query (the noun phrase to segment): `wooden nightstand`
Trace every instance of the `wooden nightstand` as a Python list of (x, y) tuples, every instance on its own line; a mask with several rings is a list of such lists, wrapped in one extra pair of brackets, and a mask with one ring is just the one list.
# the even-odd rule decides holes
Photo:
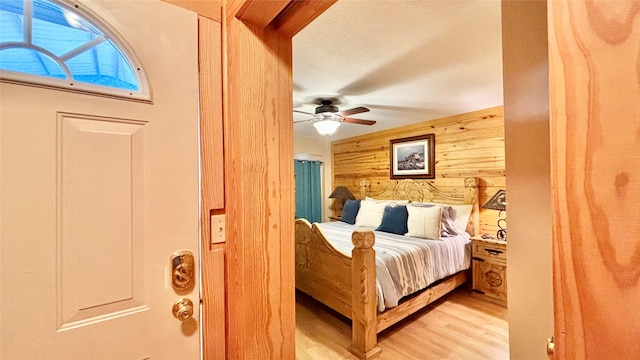
[(507, 257), (506, 241), (494, 239), (484, 239), (478, 235), (472, 238), (472, 288), (474, 293), (490, 301), (506, 306), (507, 304), (507, 281), (506, 277)]
[(342, 221), (342, 216), (331, 216), (330, 215), (329, 220), (333, 222), (336, 221)]

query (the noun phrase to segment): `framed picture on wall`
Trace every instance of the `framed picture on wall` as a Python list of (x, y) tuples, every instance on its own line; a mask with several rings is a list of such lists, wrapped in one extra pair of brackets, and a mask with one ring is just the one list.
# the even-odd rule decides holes
[(418, 136), (390, 140), (390, 178), (395, 179), (409, 178), (420, 179), (435, 179), (435, 134), (427, 134)]

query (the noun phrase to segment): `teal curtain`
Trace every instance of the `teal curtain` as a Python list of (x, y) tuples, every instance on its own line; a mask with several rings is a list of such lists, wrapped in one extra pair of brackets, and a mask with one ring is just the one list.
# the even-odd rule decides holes
[(295, 176), (296, 210), (296, 218), (304, 218), (311, 222), (322, 222), (322, 216), (321, 180), (321, 170), (322, 162), (317, 161), (295, 160), (294, 166)]

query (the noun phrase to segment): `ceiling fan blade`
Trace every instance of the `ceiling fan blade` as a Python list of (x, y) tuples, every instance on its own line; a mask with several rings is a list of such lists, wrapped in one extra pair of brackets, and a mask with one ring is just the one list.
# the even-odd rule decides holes
[(376, 121), (371, 120), (367, 120), (350, 118), (343, 118), (343, 122), (356, 124), (367, 125), (372, 125), (376, 124)]
[(294, 124), (298, 123), (309, 122), (315, 120), (315, 118), (310, 118), (312, 119), (307, 119), (303, 120), (293, 121)]
[(294, 108), (293, 112), (309, 115), (315, 116), (314, 115), (316, 114), (308, 112), (299, 110), (295, 110)]
[(355, 108), (354, 108), (338, 112), (338, 114), (339, 114), (344, 117), (351, 115), (367, 112), (371, 111), (367, 108), (363, 107), (357, 107)]

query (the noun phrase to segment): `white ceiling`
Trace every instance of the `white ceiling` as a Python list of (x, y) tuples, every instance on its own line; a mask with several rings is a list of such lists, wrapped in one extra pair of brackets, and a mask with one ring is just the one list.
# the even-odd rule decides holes
[[(294, 108), (313, 113), (316, 105), (306, 104), (313, 98), (321, 96), (340, 96), (346, 104), (338, 105), (341, 111), (358, 106), (367, 107), (372, 111), (350, 117), (378, 121), (372, 126), (343, 123), (329, 140), (335, 140), (423, 121), (496, 106), (503, 104), (502, 79), (501, 16), (499, 0), (484, 1), (382, 0), (340, 0), (293, 38), (293, 56)], [(309, 122), (294, 124), (295, 136), (322, 138)], [(294, 113), (294, 121), (311, 118), (303, 114)]]

